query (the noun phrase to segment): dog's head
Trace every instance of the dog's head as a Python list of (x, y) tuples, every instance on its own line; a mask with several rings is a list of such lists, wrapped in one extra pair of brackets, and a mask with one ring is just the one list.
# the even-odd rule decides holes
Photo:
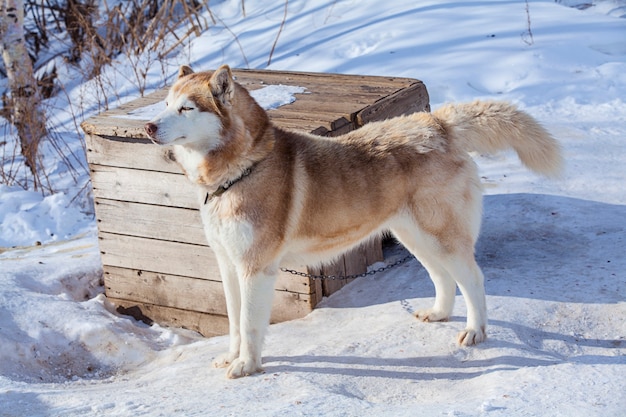
[(178, 145), (199, 147), (208, 151), (219, 146), (223, 129), (230, 124), (230, 115), (235, 97), (236, 86), (233, 80), (230, 68), (225, 65), (212, 73), (206, 72), (195, 73), (189, 66), (182, 66), (179, 71), (178, 78), (169, 91), (166, 101), (166, 109), (145, 125), (146, 134), (156, 145)]

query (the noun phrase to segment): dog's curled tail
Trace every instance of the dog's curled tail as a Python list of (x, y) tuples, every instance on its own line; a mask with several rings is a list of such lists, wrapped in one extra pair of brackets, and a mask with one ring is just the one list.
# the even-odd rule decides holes
[(560, 173), (562, 166), (562, 158), (559, 144), (535, 119), (515, 106), (505, 102), (495, 101), (475, 101), (470, 103), (446, 105), (433, 112), (433, 116), (444, 123), (452, 140), (456, 142), (467, 151), (476, 151), (482, 153), (493, 153), (510, 148), (515, 150), (523, 164), (531, 170), (547, 176), (556, 176)]

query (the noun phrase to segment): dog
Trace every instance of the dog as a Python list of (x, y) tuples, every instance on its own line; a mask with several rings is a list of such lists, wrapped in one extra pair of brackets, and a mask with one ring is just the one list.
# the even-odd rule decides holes
[(197, 72), (183, 65), (166, 99), (166, 109), (145, 125), (146, 134), (155, 145), (171, 146), (175, 159), (190, 181), (197, 185), (201, 215), (209, 245), (216, 255), (226, 297), (230, 340), (228, 352), (215, 360), (214, 366), (227, 368), (226, 377), (236, 378), (262, 372), (261, 351), (270, 316), (275, 280), (282, 262), (318, 266), (383, 232), (391, 232), (421, 263), (428, 272), (437, 292), (433, 307), (415, 312), (417, 319), (428, 322), (444, 321), (451, 315), (457, 286), (467, 302), (467, 325), (458, 336), (459, 345), (479, 344), (486, 338), (487, 315), (483, 273), (475, 261), (474, 248), (480, 229), (482, 209), (482, 188), (476, 165), (468, 152), (494, 153), (512, 147), (528, 169), (547, 176), (557, 175), (563, 163), (559, 144), (537, 121), (511, 104), (496, 101), (446, 105), (431, 113), (422, 112), (371, 123), (338, 137), (331, 138), (277, 128), (246, 90), (234, 80), (230, 69), (226, 64), (213, 72)]

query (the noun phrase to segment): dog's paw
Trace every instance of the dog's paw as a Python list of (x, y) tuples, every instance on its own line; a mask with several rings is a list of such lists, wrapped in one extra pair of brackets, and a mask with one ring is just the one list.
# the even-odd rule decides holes
[(245, 360), (240, 358), (236, 358), (230, 365), (226, 373), (227, 378), (233, 379), (251, 375), (257, 373), (264, 371), (261, 366), (257, 364), (252, 360)]
[(475, 345), (482, 342), (486, 339), (486, 332), (484, 328), (479, 329), (481, 330), (471, 329), (466, 329), (458, 334), (457, 339), (458, 343), (463, 346), (468, 346)]
[(433, 309), (426, 309), (422, 310), (419, 310), (414, 314), (417, 319), (424, 322), (429, 322), (448, 321), (448, 315), (442, 312), (437, 311)]
[(224, 368), (229, 366), (238, 356), (238, 354), (230, 353), (231, 352), (220, 355), (213, 362), (213, 366), (216, 368)]

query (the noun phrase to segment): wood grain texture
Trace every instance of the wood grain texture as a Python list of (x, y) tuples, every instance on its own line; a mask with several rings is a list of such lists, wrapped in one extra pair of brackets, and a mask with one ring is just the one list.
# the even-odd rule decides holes
[[(404, 89), (409, 88), (409, 93), (399, 94), (401, 98), (409, 97), (405, 102), (396, 97), (397, 104), (395, 108), (402, 112), (420, 106), (411, 103), (410, 96), (417, 94), (427, 97), (426, 87), (420, 81), (408, 78), (350, 75), (297, 72), (253, 70), (232, 70), (236, 80), (250, 91), (274, 84), (290, 85), (304, 87), (307, 92), (297, 95), (297, 99), (291, 104), (267, 111), (271, 118), (279, 127), (312, 131), (321, 130), (333, 131), (332, 125), (338, 120), (343, 119), (354, 121), (359, 113), (381, 98), (398, 94)], [(125, 117), (132, 111), (164, 100), (167, 93), (163, 90), (123, 105), (116, 109), (88, 119), (81, 125), (86, 134), (140, 139), (145, 137), (143, 126), (148, 120), (129, 119)], [(368, 114), (364, 117), (368, 121), (376, 120)], [(394, 107), (387, 105), (386, 110)]]
[(94, 195), (98, 199), (103, 199), (123, 201), (196, 209), (200, 206), (201, 202), (197, 189), (184, 175), (165, 172), (143, 170), (91, 164), (90, 169)]
[(102, 198), (98, 198), (95, 204), (98, 227), (100, 231), (121, 235), (133, 236), (206, 246), (207, 242), (199, 211), (195, 209), (182, 208), (114, 200)]
[[(178, 309), (225, 316), (227, 314), (225, 298), (221, 282), (207, 280), (154, 272), (114, 267), (105, 267), (105, 288), (108, 297), (123, 299), (139, 303), (174, 307)], [(277, 322), (303, 317), (315, 308), (312, 302), (315, 298), (308, 294), (304, 294), (285, 291), (274, 291), (271, 320)]]
[(87, 157), (90, 164), (100, 165), (114, 167), (121, 167), (182, 174), (182, 170), (173, 159), (173, 155), (170, 149), (157, 146), (145, 140), (130, 141), (125, 138), (100, 136), (96, 135), (86, 135), (87, 153)]
[(154, 322), (163, 325), (183, 328), (195, 331), (206, 337), (220, 336), (228, 333), (229, 328), (228, 323), (228, 318), (224, 315), (217, 315), (181, 309), (174, 307), (157, 305), (133, 301), (121, 298), (117, 298), (107, 295), (107, 300), (116, 306), (117, 311), (121, 314), (127, 315), (150, 324)]
[[(138, 270), (221, 282), (221, 278), (214, 252), (207, 246), (176, 242), (157, 240), (135, 236), (121, 235), (99, 231), (99, 244), (103, 265)], [(314, 290), (309, 279), (291, 274), (279, 274), (275, 286), (278, 291), (288, 291), (300, 294), (311, 294)]]

